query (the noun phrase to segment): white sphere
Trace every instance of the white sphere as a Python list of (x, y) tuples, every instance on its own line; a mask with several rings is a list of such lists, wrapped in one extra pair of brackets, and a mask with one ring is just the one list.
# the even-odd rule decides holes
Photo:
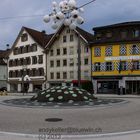
[(67, 26), (69, 26), (71, 23), (71, 19), (65, 19), (64, 21), (64, 25)]
[(69, 27), (70, 27), (71, 30), (75, 30), (76, 28), (76, 24), (75, 23), (71, 23)]
[(58, 12), (56, 15), (60, 20), (63, 19), (64, 19), (64, 14), (62, 12)]
[(72, 8), (76, 7), (76, 1), (74, 0), (69, 0), (68, 4), (70, 8)]
[(73, 18), (77, 18), (79, 14), (80, 13), (76, 10), (73, 10), (71, 13), (71, 14)]
[(54, 15), (56, 14), (52, 15), (52, 19), (55, 20), (56, 20), (56, 15)]
[(78, 16), (77, 20), (77, 24), (83, 24), (84, 23), (84, 19), (82, 17)]
[(50, 22), (50, 16), (49, 15), (45, 15), (43, 19), (45, 23), (46, 21), (46, 23)]
[(59, 7), (62, 8), (63, 8), (64, 4), (62, 0), (59, 4)]
[(51, 27), (55, 30), (58, 28), (58, 24), (57, 23), (53, 23)]
[(79, 11), (79, 12), (84, 13), (84, 8), (80, 8)]
[(55, 1), (52, 2), (53, 7), (57, 7), (57, 2)]

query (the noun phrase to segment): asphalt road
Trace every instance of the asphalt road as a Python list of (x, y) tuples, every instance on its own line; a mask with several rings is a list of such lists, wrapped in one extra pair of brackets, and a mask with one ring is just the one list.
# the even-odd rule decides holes
[[(118, 105), (117, 105), (110, 107), (101, 107), (85, 108), (81, 108), (65, 109), (61, 109), (29, 108), (25, 108), (15, 107), (5, 106), (0, 104), (0, 131), (10, 132), (21, 133), (33, 134), (37, 134), (37, 135), (43, 132), (52, 131), (53, 134), (55, 129), (58, 132), (62, 131), (62, 134), (67, 134), (71, 135), (73, 130), (75, 135), (76, 133), (80, 134), (80, 135), (84, 134), (84, 130), (82, 129), (86, 129), (86, 134), (95, 134), (104, 133), (119, 132), (133, 130), (140, 129), (140, 98), (125, 98), (123, 99), (129, 101), (129, 103)], [(48, 118), (59, 118), (63, 119), (63, 121), (57, 122), (46, 122), (45, 119)], [(12, 98), (16, 98), (13, 96), (9, 97), (0, 97), (0, 101), (1, 100)], [(21, 97), (16, 97), (19, 98)]]

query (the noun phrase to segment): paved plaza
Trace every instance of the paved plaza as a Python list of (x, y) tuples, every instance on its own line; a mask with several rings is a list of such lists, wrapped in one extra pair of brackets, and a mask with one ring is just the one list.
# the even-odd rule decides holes
[[(100, 100), (100, 98), (108, 99), (109, 98), (113, 100), (119, 100), (124, 102), (117, 103), (113, 103), (108, 105), (94, 106), (90, 106), (86, 105), (82, 107), (75, 106), (67, 108), (60, 107), (56, 108), (36, 107), (30, 107), (10, 106), (5, 104), (1, 104), (3, 101), (8, 100), (18, 99), (25, 98), (30, 98), (30, 96), (1, 96), (0, 98), (0, 132), (6, 132), (14, 133), (29, 134), (38, 136), (50, 132), (54, 135), (54, 132), (60, 133), (64, 135), (92, 135), (96, 135), (110, 133), (117, 133), (135, 130), (140, 130), (140, 107), (139, 109), (140, 104), (140, 100), (139, 96), (124, 96), (110, 95), (108, 96), (98, 95)], [(62, 121), (45, 121), (50, 118), (58, 118)], [(4, 135), (0, 133), (0, 140), (7, 136), (7, 140), (9, 135)], [(37, 137), (28, 137), (25, 139), (40, 139)], [(95, 139), (104, 140), (102, 136), (99, 138), (93, 138)], [(14, 135), (12, 135), (10, 140), (15, 139)], [(139, 132), (134, 135), (139, 137)], [(90, 136), (84, 139), (92, 139)], [(115, 136), (116, 140), (119, 136)], [(26, 138), (22, 137), (21, 140)], [(131, 136), (134, 136), (132, 133)], [(106, 140), (110, 140), (109, 138)]]

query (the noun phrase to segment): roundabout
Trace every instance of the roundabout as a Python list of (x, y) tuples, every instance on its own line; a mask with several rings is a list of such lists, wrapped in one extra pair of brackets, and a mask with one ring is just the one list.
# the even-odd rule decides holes
[(104, 107), (116, 105), (127, 103), (128, 102), (122, 99), (108, 99), (98, 98), (100, 99), (93, 101), (95, 102), (91, 101), (86, 101), (76, 102), (72, 102), (72, 99), (71, 102), (65, 103), (67, 102), (45, 102), (31, 101), (30, 98), (17, 98), (19, 99), (14, 99), (4, 100), (1, 102), (0, 103), (1, 104), (12, 107), (30, 108), (43, 108), (41, 109), (45, 108), (51, 109), (60, 108), (58, 109), (68, 108), (83, 108), (100, 107)]
[[(48, 130), (57, 130), (56, 132), (60, 133), (61, 128), (61, 135), (91, 135), (95, 134), (96, 135), (110, 133), (116, 133), (140, 129), (140, 113), (139, 104), (140, 106), (139, 98), (127, 98), (123, 97), (123, 98), (119, 97), (115, 98), (111, 97), (98, 97), (98, 100), (94, 101), (94, 105), (89, 105), (89, 103), (79, 104), (78, 105), (71, 103), (65, 108), (66, 104), (59, 104), (59, 106), (55, 104), (47, 103), (42, 103), (34, 102), (29, 104), (31, 96), (6, 96), (0, 98), (0, 131), (6, 132), (19, 133), (37, 135), (39, 135), (41, 129), (47, 133)], [(78, 131), (82, 129), (86, 131)]]

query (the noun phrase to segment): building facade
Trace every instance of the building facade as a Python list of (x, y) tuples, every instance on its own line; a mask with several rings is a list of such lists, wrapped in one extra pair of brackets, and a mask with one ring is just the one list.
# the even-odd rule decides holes
[(81, 82), (84, 81), (91, 81), (91, 56), (90, 43), (93, 38), (93, 35), (79, 28), (75, 29), (76, 30), (71, 30), (68, 28), (62, 25), (60, 28), (54, 35), (46, 46), (47, 60), (47, 85), (48, 87), (56, 85), (63, 85), (63, 84), (67, 85), (71, 85), (75, 82), (76, 85), (78, 82), (78, 56), (77, 49), (78, 51), (78, 41), (81, 48)]
[[(9, 53), (8, 62), (8, 87), (7, 87), (9, 92), (20, 92), (24, 91), (26, 85), (27, 86), (28, 84), (28, 92), (32, 92), (38, 89), (43, 89), (46, 78), (46, 55), (44, 52), (44, 47), (47, 43), (51, 37), (51, 35), (48, 35), (42, 32), (36, 31), (36, 30), (24, 27), (23, 26), (20, 32)], [(28, 76), (28, 77), (26, 80), (25, 78)]]
[(101, 27), (93, 28), (94, 32), (95, 32), (94, 41), (92, 47), (92, 79), (94, 87), (94, 92), (97, 93), (107, 93), (126, 94), (124, 93), (131, 94), (139, 94), (140, 92), (140, 22), (138, 21), (136, 22), (129, 22), (112, 25)]
[(2, 87), (6, 88), (7, 86), (7, 61), (6, 57), (8, 52), (8, 50), (0, 50), (0, 88), (4, 88)]

